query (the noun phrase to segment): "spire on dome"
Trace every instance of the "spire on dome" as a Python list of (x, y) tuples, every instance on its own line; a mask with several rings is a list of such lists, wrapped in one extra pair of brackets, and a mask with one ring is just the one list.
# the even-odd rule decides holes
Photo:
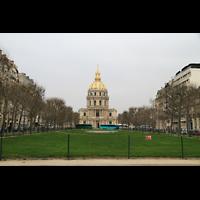
[(99, 69), (99, 64), (97, 64), (97, 73), (95, 73), (96, 77), (95, 76), (95, 81), (100, 81), (101, 79)]

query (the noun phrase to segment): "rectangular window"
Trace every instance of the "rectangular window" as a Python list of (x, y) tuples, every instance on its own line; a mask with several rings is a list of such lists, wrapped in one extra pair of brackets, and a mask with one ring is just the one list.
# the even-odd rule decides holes
[(86, 113), (84, 113), (84, 116), (86, 116)]
[(94, 101), (94, 105), (96, 105), (96, 101)]
[(99, 101), (99, 105), (101, 105), (101, 101)]
[(109, 116), (112, 116), (112, 113), (109, 113)]

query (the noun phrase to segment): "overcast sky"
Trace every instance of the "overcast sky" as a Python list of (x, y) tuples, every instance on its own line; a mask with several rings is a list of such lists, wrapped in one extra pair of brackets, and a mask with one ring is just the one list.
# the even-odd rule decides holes
[(90, 85), (94, 80), (97, 69), (97, 63), (99, 63), (99, 70), (101, 74), (101, 81), (106, 85), (110, 99), (110, 103), (109, 107), (117, 109), (119, 114), (133, 106), (137, 106), (149, 105), (149, 98), (155, 98), (157, 91), (167, 82), (182, 68), (190, 63), (200, 63), (200, 34), (166, 33), (157, 34), (151, 33), (91, 33), (41, 33), (0, 33), (0, 47), (17, 66), (20, 73), (24, 72), (37, 83), (46, 89), (45, 98), (56, 97), (61, 98), (65, 100), (67, 106), (71, 106), (75, 112), (82, 108), (86, 108), (86, 96)]

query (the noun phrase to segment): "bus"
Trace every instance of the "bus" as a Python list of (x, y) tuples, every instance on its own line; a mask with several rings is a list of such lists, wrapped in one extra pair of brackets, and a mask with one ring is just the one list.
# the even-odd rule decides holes
[(118, 125), (114, 124), (100, 124), (100, 129), (114, 130), (119, 129)]
[(81, 124), (76, 124), (76, 129), (92, 129), (92, 127), (93, 129), (92, 124), (88, 124), (85, 123)]

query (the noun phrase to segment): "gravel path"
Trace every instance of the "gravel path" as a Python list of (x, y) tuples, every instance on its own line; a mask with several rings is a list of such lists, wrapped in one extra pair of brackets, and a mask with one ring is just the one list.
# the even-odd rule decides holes
[(184, 159), (176, 158), (135, 158), (127, 159), (123, 158), (119, 159), (111, 158), (113, 159), (105, 158), (107, 159), (101, 158), (86, 158), (69, 160), (49, 158), (48, 160), (36, 159), (38, 160), (29, 159), (25, 160), (21, 159), (9, 159), (0, 161), (0, 166), (200, 166), (200, 158), (188, 158)]

